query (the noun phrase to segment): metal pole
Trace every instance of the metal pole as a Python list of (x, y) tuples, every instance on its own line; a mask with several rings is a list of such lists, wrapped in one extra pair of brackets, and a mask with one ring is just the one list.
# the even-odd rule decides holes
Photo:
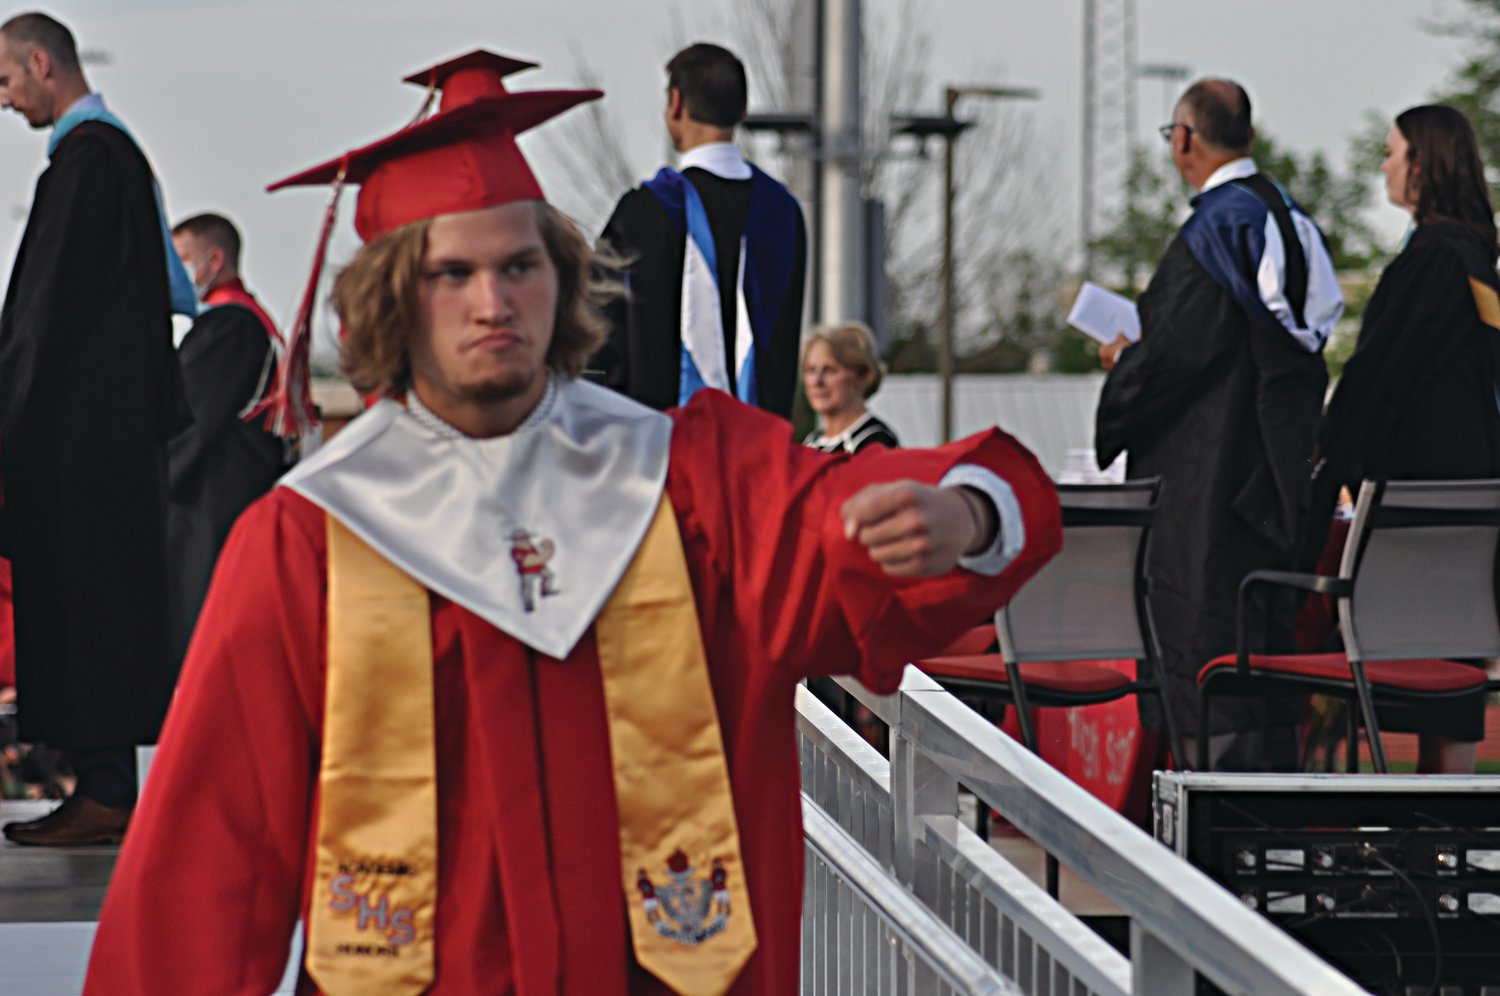
[(1081, 191), (1080, 202), (1083, 261), (1083, 277), (1088, 278), (1093, 275), (1094, 250), (1093, 245), (1093, 205), (1094, 141), (1096, 102), (1095, 34), (1096, 0), (1084, 0), (1083, 49), (1083, 112), (1081, 146)]
[(1124, 52), (1126, 84), (1124, 88), (1126, 136), (1125, 146), (1128, 156), (1138, 147), (1139, 137), (1137, 114), (1137, 93), (1136, 78), (1137, 70), (1136, 51), (1135, 6), (1134, 0), (1127, 0), (1123, 11), (1124, 23)]
[(825, 0), (822, 129), (821, 241), (819, 319), (825, 323), (864, 318), (861, 180), (860, 93), (861, 0)]
[(788, 96), (790, 108), (799, 113), (811, 113), (814, 123), (808, 134), (798, 136), (790, 143), (793, 150), (787, 185), (801, 203), (808, 232), (808, 250), (804, 275), (805, 289), (801, 327), (805, 328), (820, 312), (818, 272), (821, 250), (821, 202), (819, 158), (821, 154), (822, 95), (819, 68), (823, 0), (797, 0), (793, 15), (791, 74)]
[[(953, 439), (954, 319), (955, 278), (953, 260), (954, 237), (955, 169), (955, 147), (958, 133), (954, 131), (945, 137), (943, 208), (943, 235), (941, 277), (941, 304), (938, 349), (938, 366), (941, 388), (941, 441), (945, 443)], [(961, 93), (958, 89), (949, 86), (945, 91), (945, 114), (952, 119)]]

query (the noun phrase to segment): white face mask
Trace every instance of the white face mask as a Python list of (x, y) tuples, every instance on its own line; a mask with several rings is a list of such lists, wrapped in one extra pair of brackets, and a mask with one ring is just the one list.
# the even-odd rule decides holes
[(201, 267), (196, 267), (185, 258), (181, 260), (188, 277), (194, 288), (197, 298), (200, 302), (206, 299), (209, 281), (203, 278)]

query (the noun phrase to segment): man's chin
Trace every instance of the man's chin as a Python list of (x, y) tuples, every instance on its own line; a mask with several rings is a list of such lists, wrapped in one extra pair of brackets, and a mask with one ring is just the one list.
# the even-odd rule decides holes
[(519, 375), (501, 377), (472, 386), (465, 392), (473, 401), (489, 404), (508, 402), (524, 396), (538, 389), (545, 377), (545, 373), (530, 377)]

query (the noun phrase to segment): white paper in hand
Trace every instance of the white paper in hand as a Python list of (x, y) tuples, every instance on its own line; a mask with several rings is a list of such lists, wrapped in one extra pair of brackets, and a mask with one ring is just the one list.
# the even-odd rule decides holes
[(1067, 318), (1068, 323), (1105, 345), (1113, 342), (1117, 335), (1124, 334), (1129, 342), (1135, 343), (1140, 337), (1139, 317), (1133, 301), (1091, 282), (1084, 282)]

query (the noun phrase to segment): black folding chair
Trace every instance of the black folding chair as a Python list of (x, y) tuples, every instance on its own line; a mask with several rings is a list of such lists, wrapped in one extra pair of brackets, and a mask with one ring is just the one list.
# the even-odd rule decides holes
[[(1349, 702), (1348, 770), (1358, 767), (1357, 723), (1363, 720), (1376, 772), (1389, 771), (1375, 712), (1376, 703), (1426, 703), (1482, 693), (1490, 684), (1483, 670), (1454, 660), (1500, 657), (1500, 624), (1496, 604), (1496, 573), (1500, 566), (1500, 480), (1444, 481), (1365, 481), (1361, 487), (1337, 577), (1279, 571), (1254, 571), (1240, 584), (1237, 651), (1209, 662), (1198, 674), (1200, 730), (1205, 726), (1210, 697), (1224, 694), (1321, 693)], [(1268, 655), (1248, 653), (1248, 611), (1259, 588), (1278, 586), (1337, 597), (1344, 653)], [(1208, 737), (1199, 737), (1198, 767), (1206, 771)]]

